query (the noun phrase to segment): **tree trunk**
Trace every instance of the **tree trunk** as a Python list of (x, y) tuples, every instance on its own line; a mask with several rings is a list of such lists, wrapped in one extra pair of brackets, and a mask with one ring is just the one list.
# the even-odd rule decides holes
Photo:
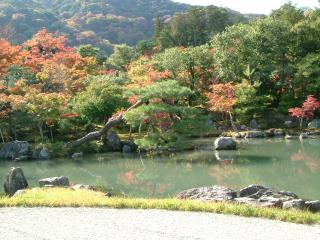
[(233, 119), (233, 117), (231, 113), (232, 112), (228, 112), (230, 119), (231, 124), (234, 131), (238, 132), (238, 129), (237, 129)]
[(38, 122), (38, 127), (41, 138), (45, 137), (44, 136), (43, 131), (43, 122), (41, 121)]
[(52, 126), (48, 127), (50, 128), (50, 132), (51, 142), (53, 142), (54, 141), (53, 136)]
[(0, 133), (1, 137), (3, 143), (5, 143), (5, 140), (3, 134), (2, 129), (0, 129)]
[(116, 116), (111, 117), (104, 126), (101, 130), (92, 132), (77, 140), (76, 141), (67, 143), (67, 147), (76, 147), (81, 145), (92, 140), (95, 140), (101, 138), (101, 136), (105, 135), (112, 127), (121, 123), (124, 121), (124, 114), (135, 108), (136, 108), (142, 105), (144, 103), (140, 101), (135, 104), (122, 113)]
[(302, 130), (303, 124), (303, 118), (300, 118), (300, 130)]
[(132, 125), (130, 125), (129, 136), (129, 140), (131, 140), (132, 134)]
[(141, 137), (142, 123), (143, 122), (140, 122), (139, 129), (138, 128), (139, 136), (140, 137)]

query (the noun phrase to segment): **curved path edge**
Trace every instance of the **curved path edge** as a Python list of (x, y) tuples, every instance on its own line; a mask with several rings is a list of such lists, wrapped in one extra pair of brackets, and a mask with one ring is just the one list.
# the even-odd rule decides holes
[(96, 239), (129, 240), (163, 240), (196, 240), (225, 239), (230, 240), (253, 239), (257, 240), (261, 239), (286, 240), (301, 239), (316, 240), (320, 239), (320, 225), (313, 226), (294, 224), (271, 220), (255, 218), (247, 218), (235, 216), (209, 213), (177, 212), (158, 210), (109, 209), (93, 208), (0, 208), (0, 232), (1, 240), (54, 240), (71, 239), (83, 240), (87, 239), (94, 240)]

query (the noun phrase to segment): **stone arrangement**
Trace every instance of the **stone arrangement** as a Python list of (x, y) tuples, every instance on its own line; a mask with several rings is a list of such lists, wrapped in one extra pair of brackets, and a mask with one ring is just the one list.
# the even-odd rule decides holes
[(314, 212), (320, 212), (320, 200), (310, 201), (306, 201), (300, 198), (295, 194), (291, 192), (285, 191), (281, 191), (261, 185), (251, 185), (245, 188), (244, 188), (239, 191), (235, 191), (229, 188), (221, 186), (204, 187), (191, 189), (182, 192), (177, 195), (177, 199), (186, 199), (206, 201), (221, 202), (230, 202), (234, 203), (245, 204), (258, 207), (274, 207), (286, 209), (308, 210)]
[[(5, 194), (12, 197), (17, 197), (23, 195), (29, 187), (28, 183), (24, 174), (21, 168), (11, 168), (8, 173), (5, 180), (4, 186)], [(73, 190), (85, 190), (98, 191), (99, 189), (94, 186), (83, 184), (71, 184), (68, 177), (64, 176), (54, 177), (42, 179), (41, 178), (38, 182), (40, 188), (52, 188), (56, 187), (63, 188), (69, 188)], [(117, 191), (114, 189), (106, 189), (105, 196), (109, 197), (114, 196), (125, 196), (124, 192)], [(37, 187), (32, 189), (38, 189)]]
[(7, 195), (12, 196), (18, 191), (21, 190), (28, 188), (28, 183), (21, 168), (11, 168), (9, 171), (9, 172), (6, 177), (4, 185), (4, 190)]
[[(257, 185), (250, 185), (238, 191), (222, 186), (214, 185), (214, 186), (189, 189), (179, 193), (176, 197), (179, 199), (199, 200), (209, 202), (228, 202), (232, 203), (245, 204), (258, 207), (274, 207), (286, 209), (307, 210), (314, 212), (320, 212), (320, 200), (308, 201), (301, 199), (294, 193), (287, 191), (282, 191), (265, 186), (255, 184)], [(21, 196), (29, 186), (27, 181), (21, 168), (11, 168), (5, 179), (4, 188), (6, 194), (10, 196)], [(63, 187), (70, 188), (74, 190), (81, 190), (83, 189), (96, 191), (98, 189), (93, 186), (81, 184), (71, 185), (68, 177), (63, 176), (59, 177), (46, 178), (39, 180), (39, 186), (44, 188), (57, 187)], [(107, 192), (105, 196), (111, 197), (113, 193)]]
[[(0, 160), (13, 161), (41, 160), (47, 160), (51, 158), (49, 149), (44, 146), (40, 146), (32, 147), (31, 144), (25, 141), (13, 141), (4, 144), (0, 151)], [(137, 152), (138, 146), (131, 140), (126, 141), (122, 141), (116, 133), (111, 132), (106, 136), (105, 143), (105, 151), (110, 152), (122, 152), (127, 154)], [(72, 153), (71, 157), (76, 160), (81, 159), (84, 155), (82, 152)]]

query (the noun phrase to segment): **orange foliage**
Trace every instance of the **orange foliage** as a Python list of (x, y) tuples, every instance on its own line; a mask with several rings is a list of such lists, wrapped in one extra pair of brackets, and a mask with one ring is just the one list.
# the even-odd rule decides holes
[(236, 91), (236, 86), (230, 83), (225, 83), (227, 84), (216, 84), (212, 85), (212, 91), (208, 95), (210, 107), (210, 110), (220, 112), (230, 112), (237, 102)]
[(15, 46), (11, 45), (8, 41), (1, 39), (0, 40), (0, 76), (6, 73), (6, 72), (11, 65), (17, 64), (20, 60), (21, 59), (20, 52), (21, 47), (19, 46)]
[(128, 72), (130, 79), (132, 79), (133, 83), (128, 86), (129, 88), (144, 87), (150, 85), (151, 85), (156, 82), (161, 80), (170, 78), (172, 74), (168, 71), (161, 72), (156, 70), (154, 62), (150, 56), (142, 56), (141, 58), (136, 61), (132, 62), (129, 66), (129, 70)]

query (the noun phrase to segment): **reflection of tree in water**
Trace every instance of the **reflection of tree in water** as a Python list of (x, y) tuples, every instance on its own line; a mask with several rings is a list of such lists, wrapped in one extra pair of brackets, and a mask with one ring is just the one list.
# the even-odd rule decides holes
[(236, 178), (240, 177), (241, 173), (240, 169), (235, 165), (231, 165), (227, 164), (224, 162), (220, 163), (222, 164), (218, 164), (211, 167), (209, 169), (208, 175), (212, 177), (214, 180), (215, 184), (223, 185), (227, 182), (226, 179), (233, 178), (237, 177)]
[(245, 153), (240, 150), (236, 151), (230, 151), (224, 150), (226, 151), (214, 151), (214, 156), (216, 161), (220, 163), (229, 164), (243, 164), (260, 163), (258, 164), (266, 163), (266, 164), (271, 162), (278, 161), (279, 161), (279, 158), (277, 158), (270, 156), (266, 154), (265, 156), (261, 155), (260, 156), (255, 154), (251, 155), (251, 153)]
[(118, 179), (121, 183), (130, 188), (131, 193), (133, 188), (146, 193), (150, 196), (153, 196), (165, 193), (171, 187), (172, 183), (163, 183), (164, 179), (159, 176), (157, 162), (153, 160), (153, 161), (148, 160), (148, 164), (146, 166), (142, 158), (140, 159), (141, 167), (134, 170), (126, 171), (128, 172), (123, 172), (118, 174)]
[[(319, 168), (319, 164), (320, 164), (318, 159), (305, 152), (303, 146), (301, 150), (300, 148), (298, 152), (293, 154), (291, 158), (291, 161), (294, 162), (298, 162), (303, 161), (307, 166), (310, 170), (310, 171), (314, 172), (318, 170)], [(302, 173), (301, 171), (298, 173)]]

